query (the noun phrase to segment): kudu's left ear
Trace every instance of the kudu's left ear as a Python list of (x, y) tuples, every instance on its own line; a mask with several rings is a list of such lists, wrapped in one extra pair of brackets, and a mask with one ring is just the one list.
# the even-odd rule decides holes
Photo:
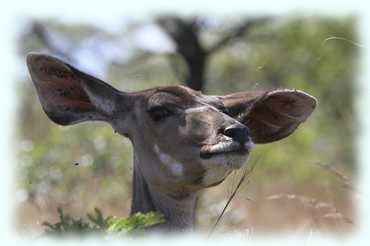
[(90, 120), (96, 120), (109, 121), (119, 109), (117, 107), (124, 105), (125, 98), (128, 96), (124, 93), (117, 90), (106, 83), (94, 77), (80, 71), (59, 59), (45, 54), (30, 53), (27, 57), (27, 65), (38, 94), (41, 103), (44, 110), (50, 119), (56, 123), (62, 125), (68, 125)]
[(316, 106), (317, 101), (314, 97), (301, 91), (295, 90), (282, 89), (282, 90), (248, 92), (244, 92), (232, 94), (221, 97), (225, 106), (228, 110), (230, 115), (247, 126), (250, 130), (252, 139), (254, 143), (267, 143), (279, 140), (288, 136), (303, 122), (310, 116)]

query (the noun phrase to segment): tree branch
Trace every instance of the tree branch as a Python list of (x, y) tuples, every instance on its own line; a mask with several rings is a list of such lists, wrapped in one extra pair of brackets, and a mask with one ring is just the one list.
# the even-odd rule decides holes
[(247, 35), (252, 28), (253, 27), (260, 24), (263, 24), (270, 20), (270, 18), (265, 17), (263, 18), (249, 19), (244, 21), (244, 22), (235, 27), (227, 34), (207, 50), (207, 54), (211, 54), (215, 52), (224, 47), (232, 42), (236, 41), (238, 39), (243, 37)]
[(197, 35), (198, 31), (198, 25), (196, 24), (196, 20), (192, 20), (186, 21), (178, 17), (174, 16), (164, 16), (157, 19), (158, 24), (176, 44), (177, 48), (177, 52), (185, 58), (189, 59), (198, 53), (205, 53), (204, 49), (201, 44)]
[(31, 31), (38, 39), (50, 52), (67, 60), (71, 62), (74, 62), (74, 58), (67, 52), (65, 51), (54, 42), (53, 41), (49, 32), (45, 26), (40, 23), (36, 21), (32, 23)]
[(188, 72), (185, 78), (186, 85), (195, 90), (202, 90), (204, 86), (204, 78), (206, 67), (207, 54), (201, 43), (199, 39), (198, 30), (199, 32), (199, 26), (196, 20), (192, 19), (193, 20), (186, 21), (178, 17), (174, 16), (163, 16), (157, 19), (158, 24), (176, 44), (176, 48), (177, 52), (184, 60), (187, 67)]

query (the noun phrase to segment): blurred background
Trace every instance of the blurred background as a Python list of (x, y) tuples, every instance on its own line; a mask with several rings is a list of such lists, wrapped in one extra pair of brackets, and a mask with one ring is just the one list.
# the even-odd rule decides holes
[[(58, 206), (73, 216), (82, 217), (97, 207), (105, 214), (120, 217), (127, 216), (130, 208), (133, 155), (130, 142), (116, 134), (106, 123), (88, 123), (63, 128), (51, 122), (43, 112), (25, 67), (25, 55), (31, 51), (46, 52), (60, 57), (83, 70), (108, 82), (121, 90), (134, 91), (158, 86), (183, 84), (207, 94), (225, 94), (245, 90), (255, 90), (277, 88), (297, 88), (313, 95), (318, 99), (318, 107), (310, 118), (289, 138), (270, 144), (256, 146), (250, 162), (255, 168), (232, 201), (218, 228), (222, 232), (248, 229), (257, 232), (297, 232), (315, 230), (327, 232), (349, 232), (356, 227), (356, 212), (352, 199), (357, 193), (354, 187), (357, 169), (354, 151), (354, 139), (356, 135), (357, 121), (353, 105), (356, 94), (355, 84), (358, 65), (358, 50), (355, 17), (329, 18), (320, 16), (272, 17), (255, 17), (241, 16), (229, 17), (159, 15), (136, 18), (125, 18), (120, 28), (83, 23), (64, 22), (58, 19), (27, 19), (22, 22), (18, 32), (19, 62), (24, 71), (18, 79), (18, 89), (21, 99), (18, 121), (18, 165), (17, 170), (18, 186), (14, 194), (17, 202), (16, 227), (23, 232), (38, 232), (43, 230), (42, 221), (56, 222)], [(197, 226), (202, 231), (209, 231), (239, 180), (241, 173), (236, 172), (220, 185), (203, 191), (198, 206)]]

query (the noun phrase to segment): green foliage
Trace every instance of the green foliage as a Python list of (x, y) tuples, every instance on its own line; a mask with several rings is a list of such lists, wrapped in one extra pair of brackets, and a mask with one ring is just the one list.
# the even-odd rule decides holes
[(54, 236), (59, 236), (71, 234), (83, 235), (88, 233), (95, 232), (101, 233), (105, 231), (109, 227), (109, 223), (113, 218), (110, 216), (104, 218), (100, 210), (95, 207), (94, 213), (87, 213), (87, 220), (82, 218), (74, 218), (69, 215), (67, 215), (63, 212), (62, 208), (58, 208), (59, 221), (53, 224), (44, 221), (43, 225), (47, 227), (44, 234)]
[(135, 234), (143, 232), (144, 229), (153, 225), (154, 225), (166, 222), (165, 221), (162, 215), (154, 212), (150, 212), (145, 214), (138, 212), (125, 219), (116, 219), (111, 222), (109, 227), (108, 230), (109, 233), (116, 233)]
[(58, 208), (59, 221), (53, 224), (45, 221), (43, 224), (46, 228), (44, 231), (45, 235), (50, 236), (59, 236), (76, 235), (80, 236), (88, 234), (95, 233), (106, 235), (131, 235), (142, 234), (147, 227), (162, 223), (165, 221), (162, 215), (154, 212), (152, 212), (145, 214), (138, 212), (126, 218), (120, 218), (116, 219), (111, 216), (105, 217), (99, 209), (95, 208), (93, 213), (88, 213), (86, 218), (74, 218), (70, 215), (66, 215), (61, 208)]

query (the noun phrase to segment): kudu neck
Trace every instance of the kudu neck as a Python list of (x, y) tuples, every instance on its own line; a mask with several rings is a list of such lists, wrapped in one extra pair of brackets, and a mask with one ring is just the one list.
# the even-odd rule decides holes
[(160, 213), (164, 216), (166, 222), (158, 227), (172, 230), (185, 229), (194, 228), (195, 213), (195, 209), (197, 197), (197, 193), (191, 193), (179, 196), (172, 196), (159, 191), (149, 185), (139, 168), (139, 160), (135, 158), (133, 177), (133, 189), (131, 209), (131, 214), (138, 212), (146, 213), (152, 211)]

